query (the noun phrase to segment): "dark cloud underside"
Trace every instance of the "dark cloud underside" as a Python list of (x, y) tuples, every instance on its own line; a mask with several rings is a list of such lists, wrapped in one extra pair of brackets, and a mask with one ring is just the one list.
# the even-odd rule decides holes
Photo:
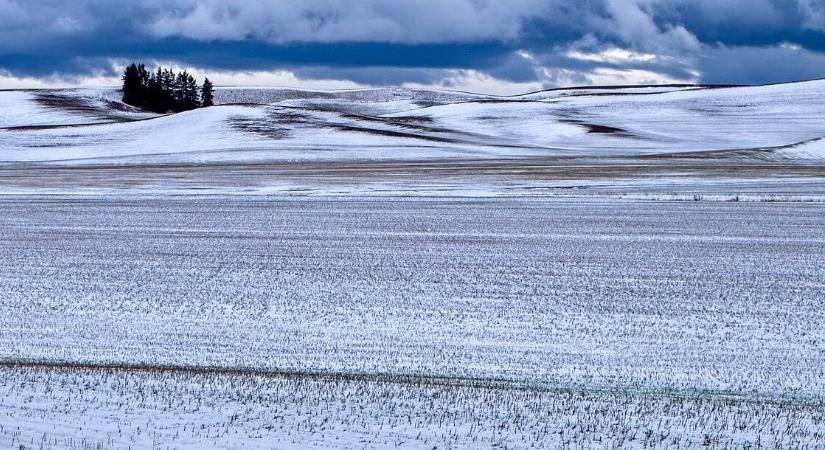
[(229, 72), (288, 70), (300, 78), (349, 80), (364, 84), (441, 83), (456, 70), (472, 71), (504, 82), (554, 84), (599, 82), (607, 74), (630, 73), (649, 78), (729, 83), (762, 83), (825, 77), (825, 0), (382, 0), (341, 1), (325, 0), (250, 0), (234, 5), (215, 0), (181, 0), (126, 2), (108, 0), (34, 1), (0, 0), (0, 73), (13, 77), (81, 77), (91, 75), (112, 76), (113, 62), (133, 59), (165, 61), (196, 68)]

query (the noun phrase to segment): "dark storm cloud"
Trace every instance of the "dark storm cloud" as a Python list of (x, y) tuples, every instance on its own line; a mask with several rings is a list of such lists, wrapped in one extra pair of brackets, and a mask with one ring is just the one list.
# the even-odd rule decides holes
[(286, 69), (304, 78), (343, 79), (367, 84), (436, 83), (451, 69), (471, 69), (505, 81), (551, 83), (548, 73), (566, 73), (568, 79), (587, 83), (597, 71), (643, 71), (669, 78), (719, 82), (773, 82), (825, 76), (825, 0), (358, 0), (249, 0), (233, 4), (215, 0), (177, 0), (130, 2), (106, 0), (53, 1), (49, 0), (0, 0), (0, 72), (20, 77), (74, 76), (112, 74), (112, 62), (134, 59), (170, 61), (207, 70), (242, 71)]

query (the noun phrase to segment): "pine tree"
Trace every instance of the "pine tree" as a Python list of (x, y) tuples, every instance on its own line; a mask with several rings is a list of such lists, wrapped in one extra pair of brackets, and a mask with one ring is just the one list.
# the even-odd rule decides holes
[(209, 79), (205, 78), (203, 85), (201, 89), (201, 106), (205, 107), (214, 106), (213, 85)]
[(173, 110), (174, 100), (175, 74), (171, 69), (162, 69), (160, 85), (161, 91), (161, 102), (158, 106), (161, 112), (167, 112)]
[(142, 84), (141, 75), (138, 66), (133, 63), (127, 66), (122, 77), (123, 82), (122, 89), (123, 95), (122, 99), (124, 103), (134, 106), (143, 106), (142, 103), (143, 98), (142, 93)]
[(145, 93), (145, 90), (148, 86), (149, 74), (146, 69), (143, 63), (137, 65), (138, 77), (140, 82), (141, 90), (141, 94)]
[(160, 113), (165, 111), (161, 109), (163, 102), (163, 93), (160, 84), (160, 72), (156, 73), (150, 73), (147, 83), (145, 103), (145, 109)]
[(196, 79), (190, 74), (187, 74), (186, 78), (184, 107), (188, 110), (190, 109), (194, 109), (200, 106), (199, 95), (199, 90)]
[(186, 86), (188, 74), (185, 70), (177, 74), (174, 81), (173, 98), (173, 111), (179, 112), (185, 110), (186, 98)]
[(128, 104), (158, 113), (177, 112), (198, 108), (201, 104), (201, 98), (208, 99), (208, 105), (212, 105), (212, 84), (207, 79), (204, 85), (208, 88), (205, 97), (201, 94), (197, 79), (186, 71), (175, 74), (173, 70), (160, 67), (154, 72), (147, 71), (144, 65), (132, 63), (125, 68), (123, 76), (123, 101)]

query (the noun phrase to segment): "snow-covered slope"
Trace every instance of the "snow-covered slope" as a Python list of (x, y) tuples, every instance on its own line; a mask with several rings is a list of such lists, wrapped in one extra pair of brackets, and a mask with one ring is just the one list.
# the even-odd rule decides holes
[(825, 136), (825, 80), (769, 86), (708, 88), (686, 86), (595, 88), (545, 91), (512, 97), (497, 97), (445, 91), (400, 89), (371, 89), (336, 91), (306, 91), (278, 88), (227, 88), (216, 91), (219, 106), (171, 115), (143, 114), (116, 101), (117, 93), (113, 90), (0, 91), (0, 162), (103, 162), (125, 164), (133, 162), (183, 162), (394, 159), (483, 158), (551, 156), (639, 156), (684, 154), (693, 157), (732, 155), (738, 158), (818, 159), (823, 154), (817, 140)]
[(525, 145), (543, 146), (596, 156), (610, 154), (635, 154), (735, 150), (755, 150), (790, 145), (825, 136), (825, 80), (801, 83), (767, 86), (708, 89), (681, 89), (650, 93), (637, 93), (634, 89), (602, 92), (582, 91), (575, 95), (545, 97), (540, 101), (512, 101), (478, 102), (440, 106), (402, 113), (406, 116), (425, 117), (438, 126), (489, 133), (513, 139)]
[(776, 156), (796, 160), (817, 162), (815, 161), (825, 161), (825, 138), (818, 138), (798, 144), (779, 149), (775, 152)]
[(115, 122), (155, 117), (156, 115), (142, 112), (117, 101), (117, 92), (113, 90), (99, 89), (85, 89), (83, 90), (0, 90), (0, 130), (6, 131), (17, 128), (27, 129), (46, 128), (56, 126), (77, 125)]

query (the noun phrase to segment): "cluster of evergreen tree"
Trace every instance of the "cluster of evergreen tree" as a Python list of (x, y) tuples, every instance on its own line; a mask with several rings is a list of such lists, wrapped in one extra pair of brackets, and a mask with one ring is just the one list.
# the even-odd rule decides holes
[(137, 64), (133, 63), (125, 68), (122, 78), (123, 82), (122, 90), (124, 103), (154, 112), (163, 113), (171, 111), (178, 112), (213, 105), (213, 86), (207, 77), (200, 89), (196, 80), (192, 75), (185, 71), (176, 74), (173, 70), (160, 67), (154, 72), (148, 72), (143, 64)]

